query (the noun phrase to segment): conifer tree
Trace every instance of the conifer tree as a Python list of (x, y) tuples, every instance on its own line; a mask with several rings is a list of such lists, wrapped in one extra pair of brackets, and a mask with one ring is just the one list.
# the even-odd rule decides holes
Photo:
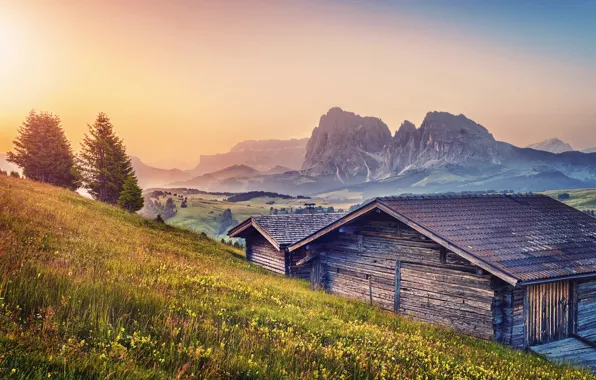
[(134, 172), (130, 158), (126, 155), (126, 150), (122, 140), (115, 135), (112, 124), (106, 114), (99, 113), (93, 125), (89, 125), (89, 133), (85, 135), (81, 146), (80, 161), (85, 186), (95, 199), (111, 204), (117, 204), (125, 183), (130, 176), (134, 176)]
[(32, 110), (18, 131), (18, 135), (14, 141), (14, 151), (8, 153), (7, 160), (22, 168), (24, 177), (41, 182), (76, 190), (80, 184), (80, 177), (75, 164), (75, 156), (62, 128), (60, 118), (48, 112), (37, 113)]
[(123, 185), (123, 189), (119, 197), (117, 202), (118, 206), (130, 212), (135, 212), (143, 208), (144, 202), (141, 189), (138, 185), (136, 177), (130, 175), (126, 180)]

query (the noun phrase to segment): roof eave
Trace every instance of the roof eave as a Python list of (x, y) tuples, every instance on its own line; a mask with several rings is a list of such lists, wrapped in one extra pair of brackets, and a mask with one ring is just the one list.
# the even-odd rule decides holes
[(519, 281), (518, 285), (523, 286), (535, 285), (553, 282), (559, 281), (572, 280), (582, 279), (589, 278), (596, 278), (596, 272), (590, 273), (581, 273), (563, 276), (540, 279), (521, 281)]
[(288, 251), (291, 252), (307, 244), (328, 233), (350, 221), (371, 210), (375, 208), (374, 201), (352, 212), (345, 215), (334, 222), (304, 238), (303, 239), (288, 246)]
[(271, 244), (279, 251), (282, 247), (268, 232), (259, 225), (253, 217), (251, 217), (242, 223), (232, 229), (228, 232), (228, 236), (233, 237), (237, 237), (238, 234), (250, 227), (254, 228)]
[(237, 237), (237, 235), (251, 226), (252, 218), (247, 219), (241, 223), (240, 223), (231, 229), (227, 232), (227, 236), (232, 237)]

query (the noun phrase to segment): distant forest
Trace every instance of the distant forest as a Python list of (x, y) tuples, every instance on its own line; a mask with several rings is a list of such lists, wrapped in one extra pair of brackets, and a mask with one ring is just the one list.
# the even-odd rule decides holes
[(272, 192), (258, 191), (251, 191), (249, 192), (236, 194), (226, 199), (227, 202), (240, 202), (252, 200), (252, 199), (262, 197), (278, 198), (285, 199), (310, 199), (310, 197), (303, 196), (299, 196), (295, 197), (289, 195)]

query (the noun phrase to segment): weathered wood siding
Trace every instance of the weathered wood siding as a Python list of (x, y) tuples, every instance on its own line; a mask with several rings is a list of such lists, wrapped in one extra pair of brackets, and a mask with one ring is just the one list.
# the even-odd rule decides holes
[(577, 316), (577, 334), (591, 341), (596, 343), (596, 280), (593, 279), (589, 280), (578, 281), (576, 287), (577, 309), (576, 308)]
[(428, 322), (451, 327), (459, 331), (475, 336), (487, 339), (493, 339), (493, 324), (492, 305), (494, 293), (490, 285), (490, 275), (478, 275), (464, 266), (433, 265), (426, 263), (417, 264), (401, 262), (401, 277), (400, 304), (399, 311)]
[(285, 251), (279, 251), (268, 241), (261, 235), (256, 233), (255, 233), (246, 239), (246, 257), (248, 261), (265, 268), (273, 272), (286, 275), (286, 268)]
[[(491, 287), (490, 275), (476, 273), (476, 268), (465, 260), (454, 254), (443, 250), (440, 246), (404, 224), (385, 214), (373, 212), (358, 219), (312, 244), (314, 250), (320, 254), (322, 282), (327, 290), (334, 294), (367, 302), (388, 310), (393, 310), (397, 307), (399, 311), (425, 321), (451, 327), (462, 332), (487, 339), (493, 338), (493, 315), (492, 310), (494, 291)], [(398, 259), (400, 263), (399, 277), (395, 278)], [(400, 289), (396, 300), (396, 287)]]
[(305, 247), (301, 247), (289, 255), (288, 264), (289, 262), (289, 276), (296, 277), (306, 279), (310, 279), (310, 271), (312, 263), (310, 262), (300, 266), (296, 266), (297, 262), (305, 258), (308, 252)]
[(495, 296), (493, 300), (493, 314), (494, 340), (506, 345), (522, 349), (525, 345), (525, 322), (524, 305), (525, 287), (520, 287), (514, 288), (514, 287), (497, 278), (493, 277), (492, 281), (495, 292)]

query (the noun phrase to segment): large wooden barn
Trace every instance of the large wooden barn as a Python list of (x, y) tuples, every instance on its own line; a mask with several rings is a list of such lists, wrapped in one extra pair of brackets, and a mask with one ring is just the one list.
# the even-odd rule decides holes
[[(450, 327), (458, 331), (518, 348), (529, 348), (553, 357), (570, 355), (584, 359), (582, 363), (596, 368), (596, 219), (546, 196), (538, 195), (483, 195), (479, 196), (424, 196), (379, 198), (344, 216), (299, 215), (275, 223), (275, 228), (285, 229), (293, 242), (284, 246), (285, 255), (280, 255), (277, 271), (286, 274), (301, 273), (301, 277), (310, 277), (312, 286), (340, 296), (361, 300), (385, 309), (409, 315), (417, 319)], [(231, 236), (247, 237), (247, 257), (255, 263), (256, 241), (264, 248), (258, 223), (253, 220), (237, 227)], [(305, 218), (313, 218), (313, 222), (301, 234), (295, 231), (305, 225)], [(246, 234), (247, 225), (255, 227)], [(270, 224), (265, 231), (275, 230)], [(275, 247), (274, 240), (269, 247)]]
[(237, 225), (227, 233), (230, 237), (245, 238), (246, 254), (247, 260), (276, 273), (297, 277), (306, 278), (310, 277), (310, 267), (306, 265), (296, 266), (297, 262), (304, 258), (306, 254), (306, 248), (296, 248), (291, 256), (287, 250), (287, 247), (307, 237), (339, 219), (344, 214), (332, 213), (317, 213), (315, 214), (282, 214), (276, 215), (254, 216)]

